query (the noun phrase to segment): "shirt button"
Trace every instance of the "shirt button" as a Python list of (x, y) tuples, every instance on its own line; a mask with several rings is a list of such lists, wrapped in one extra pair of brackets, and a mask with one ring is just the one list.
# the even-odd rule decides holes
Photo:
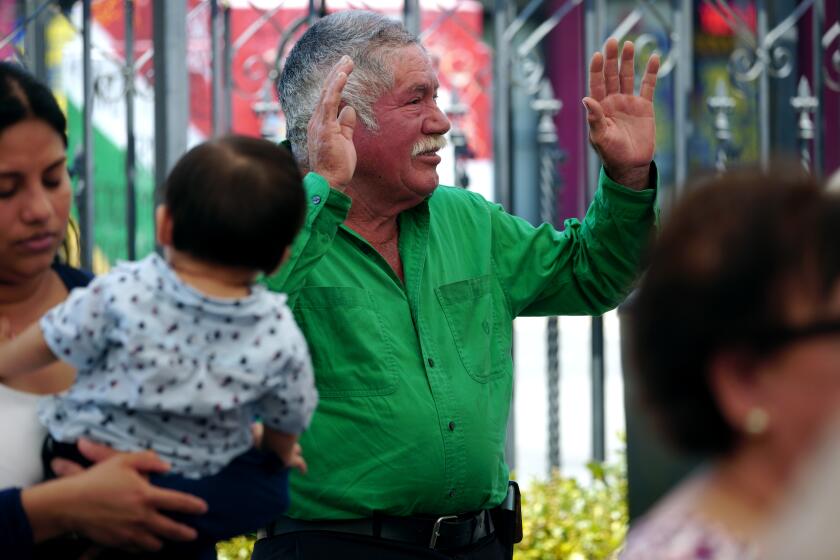
[(435, 363), (433, 359), (432, 358), (428, 358), (427, 360), (429, 367), (435, 367)]
[(447, 496), (451, 498), (455, 496), (456, 490), (453, 488), (452, 490), (451, 488)]
[(448, 425), (450, 431), (454, 431), (456, 426), (455, 422), (454, 421), (450, 421)]
[(321, 197), (318, 195), (314, 195), (311, 200), (314, 205), (318, 205), (321, 201)]

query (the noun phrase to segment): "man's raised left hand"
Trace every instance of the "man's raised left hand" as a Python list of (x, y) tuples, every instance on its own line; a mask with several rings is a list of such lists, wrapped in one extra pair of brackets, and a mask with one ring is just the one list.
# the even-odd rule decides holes
[(591, 59), (589, 78), (590, 96), (582, 99), (588, 113), (589, 138), (602, 160), (608, 175), (615, 181), (630, 188), (640, 190), (648, 187), (650, 165), (655, 151), (655, 119), (653, 101), (657, 75), (660, 63), (658, 55), (652, 55), (648, 62), (638, 95), (634, 95), (634, 46), (632, 42), (625, 42), (622, 49), (620, 61), (618, 55), (618, 41), (612, 38), (607, 41), (603, 53), (596, 52)]

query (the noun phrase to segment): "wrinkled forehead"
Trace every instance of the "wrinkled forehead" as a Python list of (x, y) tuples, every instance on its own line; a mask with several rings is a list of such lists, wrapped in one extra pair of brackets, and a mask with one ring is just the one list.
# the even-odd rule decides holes
[(436, 90), (439, 86), (436, 66), (431, 56), (419, 44), (395, 49), (390, 55), (389, 60), (392, 71), (393, 84), (393, 90), (419, 89), (417, 88)]

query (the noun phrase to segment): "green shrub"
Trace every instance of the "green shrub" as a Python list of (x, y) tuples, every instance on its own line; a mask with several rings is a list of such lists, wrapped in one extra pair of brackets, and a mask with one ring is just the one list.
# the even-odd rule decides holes
[(556, 472), (546, 481), (534, 481), (523, 493), (523, 540), (515, 549), (515, 560), (603, 560), (613, 556), (624, 540), (628, 524), (626, 501), (627, 481), (623, 461), (618, 465), (606, 465), (594, 462), (587, 465), (592, 477), (591, 483), (584, 485), (572, 478), (565, 478)]
[[(585, 485), (573, 478), (567, 478), (556, 473), (546, 481), (534, 481), (523, 493), (523, 540), (515, 549), (515, 560), (603, 560), (611, 557), (623, 542), (627, 530), (628, 518), (626, 503), (627, 480), (622, 459), (621, 464), (607, 465), (592, 462), (587, 466), (592, 476), (592, 481)], [(252, 537), (239, 537), (216, 545), (219, 560), (246, 560), (250, 558), (254, 540)]]
[(216, 547), (218, 560), (247, 560), (251, 558), (255, 538), (250, 536), (241, 536), (224, 542), (218, 543)]

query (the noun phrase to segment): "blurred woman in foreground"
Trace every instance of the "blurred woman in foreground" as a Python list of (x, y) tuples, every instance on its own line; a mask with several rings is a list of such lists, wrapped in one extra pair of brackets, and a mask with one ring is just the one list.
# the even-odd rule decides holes
[(622, 560), (759, 559), (765, 555), (757, 541), (775, 514), (801, 465), (840, 405), (840, 197), (825, 194), (811, 178), (790, 173), (791, 165), (764, 173), (756, 170), (728, 174), (687, 193), (671, 213), (650, 255), (649, 267), (631, 310), (631, 346), (641, 388), (648, 405), (670, 440), (684, 451), (708, 458), (707, 466), (674, 489), (655, 509), (631, 528)]

